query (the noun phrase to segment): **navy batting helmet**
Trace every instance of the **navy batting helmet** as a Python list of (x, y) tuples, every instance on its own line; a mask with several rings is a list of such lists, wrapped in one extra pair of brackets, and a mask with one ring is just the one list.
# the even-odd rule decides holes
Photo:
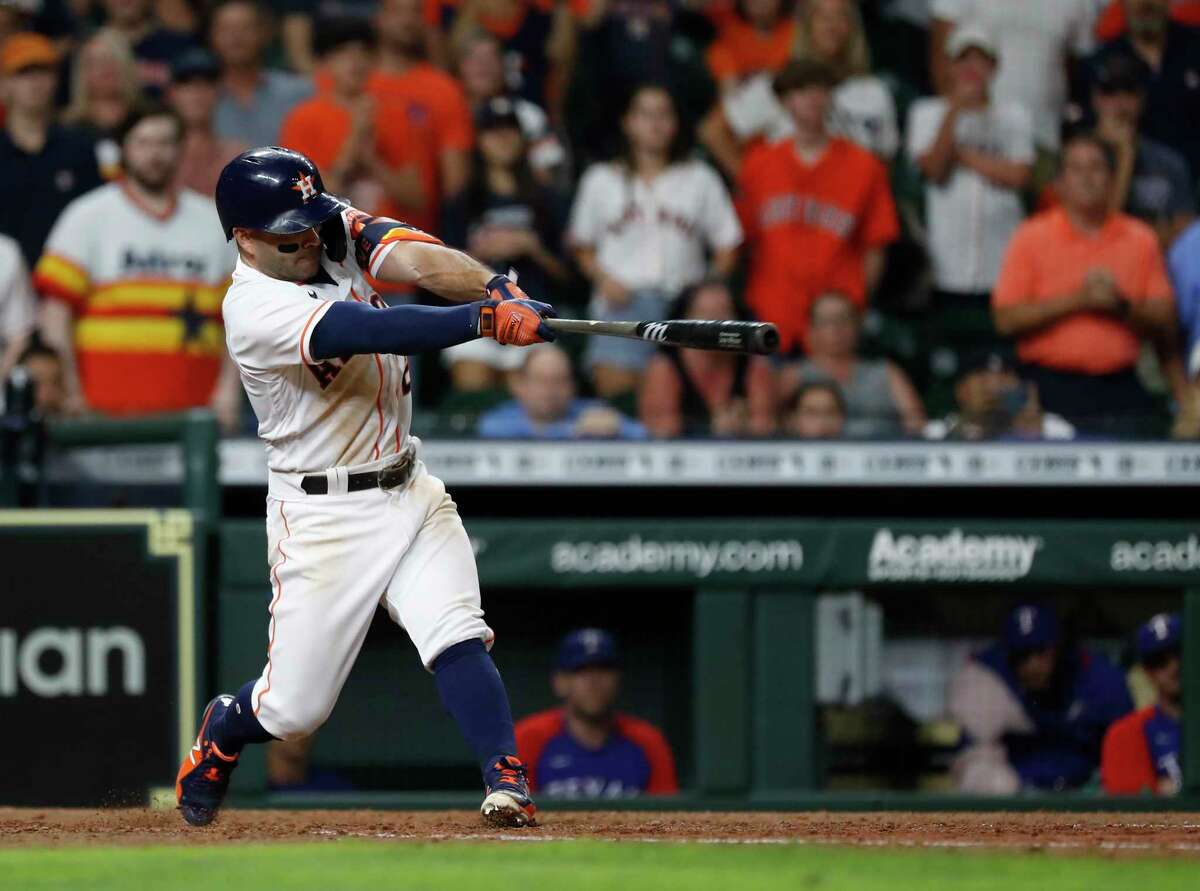
[(348, 202), (325, 192), (320, 173), (314, 163), (303, 154), (289, 149), (271, 146), (257, 148), (238, 155), (224, 167), (217, 182), (215, 197), (219, 218), (227, 239), (231, 239), (235, 227), (281, 235), (296, 234), (317, 226), (349, 206)]

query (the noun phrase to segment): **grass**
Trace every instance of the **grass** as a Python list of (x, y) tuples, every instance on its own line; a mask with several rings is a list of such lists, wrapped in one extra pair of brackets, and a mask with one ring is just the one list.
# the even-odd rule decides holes
[(345, 840), (297, 844), (194, 847), (12, 849), (0, 851), (0, 889), (43, 889), (119, 889), (123, 891), (186, 889), (277, 891), (339, 891), (401, 889), (469, 891), (476, 888), (529, 888), (533, 891), (605, 889), (667, 891), (716, 888), (755, 891), (876, 891), (952, 889), (956, 891), (1042, 889), (1057, 891), (1152, 888), (1156, 891), (1197, 888), (1197, 863), (1184, 858), (1123, 858), (1019, 852), (871, 849), (791, 845), (735, 845), (618, 843), (588, 840), (529, 843), (421, 843)]

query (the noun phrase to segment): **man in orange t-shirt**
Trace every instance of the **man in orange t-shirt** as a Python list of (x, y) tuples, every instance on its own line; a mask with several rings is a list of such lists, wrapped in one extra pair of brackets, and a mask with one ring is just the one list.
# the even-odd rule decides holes
[(531, 715), (515, 723), (515, 733), (518, 755), (526, 765), (530, 790), (552, 798), (624, 798), (637, 795), (669, 795), (679, 793), (673, 754), (661, 732), (648, 722), (616, 711), (614, 707), (620, 689), (620, 660), (616, 640), (608, 631), (589, 627), (568, 633), (560, 643), (552, 684), (563, 706)]
[(802, 60), (790, 63), (775, 79), (775, 91), (796, 125), (794, 138), (757, 147), (746, 157), (739, 175), (739, 210), (752, 254), (746, 300), (759, 318), (778, 325), (783, 350), (805, 345), (810, 304), (821, 292), (834, 291), (846, 294), (861, 308), (883, 273), (884, 247), (898, 236), (898, 223), (885, 167), (872, 154), (845, 139), (829, 135), (826, 125), (835, 73), (822, 63)]
[(286, 118), (281, 129), (280, 144), (306, 154), (324, 172), (326, 187), (372, 214), (411, 221), (404, 211), (425, 204), (411, 130), (391, 102), (369, 95), (367, 87), (373, 61), (374, 36), (368, 24), (354, 19), (326, 21), (316, 34), (314, 47), (329, 85), (316, 96), (297, 105)]
[(457, 81), (425, 60), (425, 42), (422, 0), (380, 0), (375, 22), (379, 40), (379, 66), (368, 85), (369, 92), (394, 109), (407, 125), (425, 199), (424, 207), (404, 208), (404, 215), (397, 217), (433, 233), (440, 231), (440, 208), (446, 199), (459, 193), (465, 187), (469, 174), (469, 156), (475, 142), (470, 110), (463, 90)]
[(1174, 301), (1154, 230), (1130, 216), (1109, 210), (1110, 194), (1115, 179), (1116, 159), (1110, 146), (1092, 133), (1078, 133), (1064, 144), (1059, 182), (1062, 205), (1026, 221), (1013, 234), (992, 295), (993, 314), (998, 333), (1016, 338), (1023, 376), (1035, 383), (1043, 409), (1064, 416), (1081, 431), (1104, 434), (1132, 434), (1155, 432), (1156, 406), (1134, 373), (1143, 337), (1157, 345), (1164, 372), (1181, 404), (1186, 404), (1187, 386), (1177, 349)]

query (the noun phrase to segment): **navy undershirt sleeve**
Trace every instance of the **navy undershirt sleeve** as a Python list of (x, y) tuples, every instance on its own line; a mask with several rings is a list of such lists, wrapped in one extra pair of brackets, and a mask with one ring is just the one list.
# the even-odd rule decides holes
[(386, 308), (377, 308), (357, 302), (338, 301), (329, 308), (313, 330), (309, 345), (309, 355), (316, 360), (372, 353), (407, 355), (440, 349), (478, 338), (479, 303), (448, 307), (409, 305)]

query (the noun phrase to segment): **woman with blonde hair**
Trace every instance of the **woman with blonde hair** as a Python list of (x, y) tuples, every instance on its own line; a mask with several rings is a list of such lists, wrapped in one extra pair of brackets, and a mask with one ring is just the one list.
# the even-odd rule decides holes
[[(839, 82), (833, 93), (830, 132), (848, 138), (887, 161), (895, 155), (899, 142), (894, 100), (881, 79), (871, 74), (868, 46), (856, 0), (804, 0), (799, 7), (791, 58), (821, 61), (836, 72)], [(772, 89), (772, 78), (776, 71), (761, 71), (746, 78), (727, 77), (721, 80), (721, 98), (699, 127), (700, 139), (728, 175), (736, 177), (745, 150), (755, 141), (774, 141), (791, 136), (793, 124)]]
[(102, 28), (83, 43), (76, 55), (73, 68), (69, 103), (62, 116), (63, 123), (83, 128), (97, 137), (97, 156), (104, 177), (111, 180), (119, 171), (119, 149), (111, 137), (142, 98), (132, 51), (124, 38), (112, 29)]

